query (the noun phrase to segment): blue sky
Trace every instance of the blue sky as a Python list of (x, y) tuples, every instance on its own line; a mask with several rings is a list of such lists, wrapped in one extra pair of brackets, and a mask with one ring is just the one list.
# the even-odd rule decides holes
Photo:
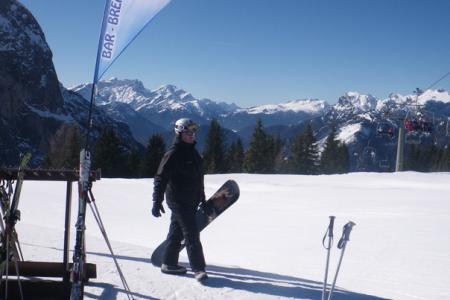
[[(195, 97), (235, 103), (242, 107), (307, 98), (318, 98), (333, 103), (347, 91), (357, 91), (384, 98), (391, 92), (409, 94), (417, 87), (424, 88), (450, 70), (450, 1), (445, 0), (208, 0), (172, 0), (113, 65), (102, 79), (113, 77), (142, 80), (147, 88), (154, 89), (164, 84), (174, 84), (192, 93)], [(54, 62), (60, 81), (67, 87), (92, 81), (101, 22), (104, 5), (104, 0), (20, 0), (34, 15), (42, 27), (53, 53)], [(450, 90), (449, 76), (435, 87)]]

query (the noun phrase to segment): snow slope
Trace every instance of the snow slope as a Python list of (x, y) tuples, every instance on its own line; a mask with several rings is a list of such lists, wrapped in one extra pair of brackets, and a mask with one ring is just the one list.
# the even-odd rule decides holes
[[(336, 215), (335, 245), (342, 232), (342, 226), (349, 220), (357, 222), (346, 251), (338, 280), (339, 292), (333, 299), (428, 299), (450, 299), (450, 236), (447, 231), (450, 226), (449, 173), (426, 174), (407, 172), (398, 174), (354, 173), (346, 175), (318, 176), (232, 174), (205, 176), (206, 192), (209, 196), (228, 178), (236, 179), (241, 188), (241, 199), (201, 234), (210, 276), (209, 283), (205, 286), (196, 283), (191, 274), (179, 278), (162, 274), (148, 262), (151, 253), (164, 238), (168, 229), (169, 213), (156, 220), (150, 215), (152, 180), (103, 179), (94, 184), (93, 192), (114, 248), (129, 284), (138, 299), (320, 299), (326, 253), (322, 246), (322, 238), (326, 230), (329, 215)], [(28, 180), (23, 187), (21, 203), (22, 219), (17, 226), (25, 258), (29, 260), (62, 260), (65, 183), (33, 182)], [(126, 299), (114, 266), (90, 211), (87, 218), (87, 239), (88, 261), (97, 264), (98, 276), (86, 289), (86, 299)], [(339, 256), (338, 248), (332, 248), (329, 282), (331, 282)], [(72, 210), (74, 223), (77, 208), (74, 202)], [(181, 261), (186, 264), (186, 253), (182, 252)]]

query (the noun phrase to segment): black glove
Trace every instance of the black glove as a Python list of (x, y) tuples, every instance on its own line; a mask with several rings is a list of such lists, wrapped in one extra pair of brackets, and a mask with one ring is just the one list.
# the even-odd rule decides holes
[(161, 202), (155, 201), (153, 203), (152, 211), (152, 215), (155, 217), (161, 217), (161, 213), (165, 213), (164, 207), (163, 206)]

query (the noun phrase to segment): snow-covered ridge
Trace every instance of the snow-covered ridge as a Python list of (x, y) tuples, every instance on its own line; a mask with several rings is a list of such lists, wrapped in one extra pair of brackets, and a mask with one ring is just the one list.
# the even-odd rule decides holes
[(338, 133), (337, 134), (336, 139), (348, 145), (349, 144), (353, 143), (356, 139), (356, 138), (355, 134), (361, 130), (362, 128), (362, 124), (360, 123), (354, 123), (356, 124), (351, 124), (344, 126), (340, 128)]
[(344, 95), (339, 98), (338, 103), (333, 107), (338, 111), (351, 109), (356, 110), (362, 112), (373, 110), (377, 107), (378, 99), (371, 95), (366, 95), (353, 91), (349, 91)]
[(246, 109), (241, 109), (240, 112), (246, 112), (250, 114), (273, 114), (279, 112), (287, 112), (289, 111), (297, 113), (299, 112), (303, 112), (311, 114), (318, 114), (329, 108), (329, 105), (326, 101), (317, 99), (301, 99), (299, 100), (294, 100), (283, 103), (277, 104), (270, 104), (258, 106), (251, 107)]
[(438, 101), (446, 103), (450, 103), (450, 93), (449, 91), (441, 90), (426, 90), (424, 93), (419, 96), (417, 100), (418, 104), (422, 104), (422, 105), (431, 100), (434, 101)]

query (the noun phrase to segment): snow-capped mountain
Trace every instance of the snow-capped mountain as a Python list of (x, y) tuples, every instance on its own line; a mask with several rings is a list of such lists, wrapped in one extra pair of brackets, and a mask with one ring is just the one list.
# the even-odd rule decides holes
[(379, 100), (370, 94), (368, 95), (361, 94), (357, 92), (351, 91), (353, 92), (348, 92), (344, 95), (339, 98), (337, 103), (333, 106), (333, 110), (335, 113), (335, 118), (344, 118), (345, 116), (365, 113), (376, 109)]
[[(257, 106), (248, 108), (241, 108), (233, 103), (217, 102), (207, 99), (197, 99), (190, 93), (173, 85), (164, 85), (155, 90), (150, 90), (144, 87), (142, 82), (138, 80), (121, 80), (114, 78), (99, 82), (96, 103), (100, 105), (109, 105), (113, 103), (122, 103), (126, 104), (149, 121), (170, 130), (175, 120), (182, 117), (188, 117), (192, 118), (201, 124), (207, 124), (215, 117), (224, 127), (236, 131), (254, 125), (259, 117), (267, 125), (281, 124), (286, 125), (293, 124), (322, 115), (331, 108), (325, 101), (316, 99), (296, 100), (278, 104)], [(87, 99), (90, 99), (92, 84), (83, 84), (71, 88), (71, 90), (80, 94)], [(115, 112), (110, 110), (111, 116), (116, 119), (119, 115), (123, 114), (120, 107), (115, 107)]]
[[(95, 125), (92, 129), (92, 135), (95, 140), (100, 135), (102, 128), (108, 127), (114, 129), (115, 131), (130, 149), (136, 149), (140, 147), (137, 142), (137, 139), (133, 136), (130, 128), (127, 122), (123, 122), (111, 117), (107, 106), (103, 107), (96, 107), (92, 113), (92, 121)], [(74, 122), (78, 124), (81, 129), (82, 133), (86, 133), (86, 123), (88, 116), (87, 116), (89, 109), (89, 102), (85, 101), (85, 98), (76, 93), (61, 86), (61, 90), (64, 100), (63, 108), (67, 118), (66, 123)], [(146, 126), (145, 120), (142, 120), (142, 123), (138, 126)], [(131, 111), (129, 115), (134, 115)]]
[(276, 126), (280, 125), (287, 126), (295, 125), (314, 118), (319, 117), (327, 113), (331, 107), (326, 101), (315, 99), (302, 99), (300, 100), (295, 100), (278, 104), (273, 104), (263, 105), (240, 109), (226, 115), (220, 119), (221, 123), (226, 127), (238, 131), (246, 130), (247, 131), (255, 125), (257, 120), (260, 119), (265, 126)]
[[(153, 123), (169, 129), (177, 118), (184, 116), (192, 117), (202, 124), (213, 118), (218, 118), (220, 114), (224, 114), (234, 111), (239, 108), (235, 104), (217, 103), (208, 99), (196, 99), (189, 93), (172, 85), (164, 85), (153, 91), (144, 87), (142, 82), (138, 80), (120, 80), (116, 78), (111, 79), (99, 82), (98, 86), (98, 95), (95, 102), (99, 105), (108, 105), (112, 103), (124, 103)], [(89, 100), (92, 84), (83, 84), (70, 88)]]

